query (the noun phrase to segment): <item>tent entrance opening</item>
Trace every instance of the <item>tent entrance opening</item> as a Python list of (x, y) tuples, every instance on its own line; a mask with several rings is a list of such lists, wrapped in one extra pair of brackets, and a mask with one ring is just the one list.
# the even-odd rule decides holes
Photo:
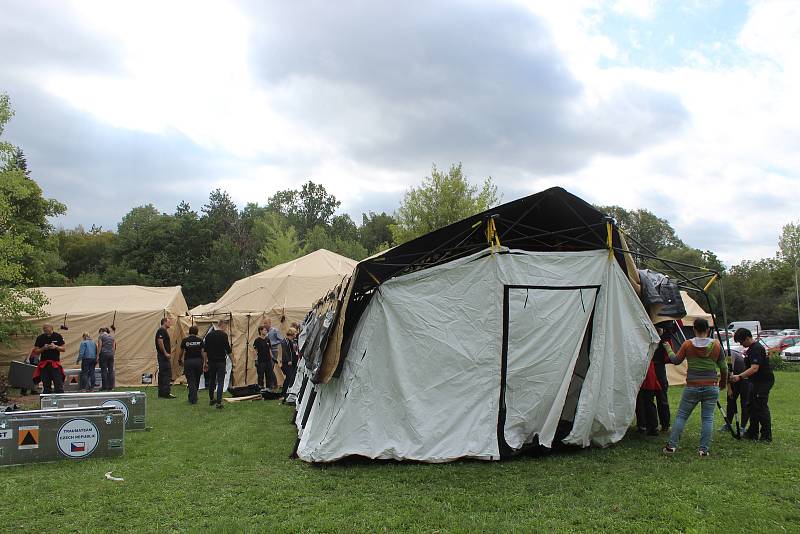
[(587, 337), (591, 335), (592, 318), (600, 286), (541, 286), (507, 285), (504, 289), (503, 318), (503, 340), (500, 413), (498, 424), (498, 439), (501, 450), (509, 453), (530, 445), (551, 446), (564, 416), (571, 419), (589, 363), (589, 344)]

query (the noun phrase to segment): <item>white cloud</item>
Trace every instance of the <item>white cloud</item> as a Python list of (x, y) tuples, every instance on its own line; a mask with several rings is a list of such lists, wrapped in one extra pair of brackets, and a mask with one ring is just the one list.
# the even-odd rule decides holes
[[(683, 66), (658, 71), (632, 67), (599, 68), (603, 53), (589, 46), (598, 28), (575, 16), (572, 30), (583, 34), (580, 47), (574, 48), (573, 75), (600, 98), (621, 85), (658, 88), (678, 96), (690, 115), (689, 127), (659, 143), (649, 145), (633, 156), (599, 155), (579, 171), (555, 177), (551, 182), (565, 184), (599, 204), (619, 204), (629, 208), (645, 207), (668, 218), (688, 243), (713, 249), (728, 263), (775, 255), (781, 225), (797, 217), (796, 193), (800, 190), (800, 99), (800, 68), (800, 6), (795, 2), (755, 2), (737, 41), (743, 51), (733, 67), (722, 68), (713, 58), (714, 46), (686, 54)], [(558, 14), (548, 19), (559, 42), (573, 37), (563, 26), (570, 22)], [(738, 241), (697, 233), (705, 221), (709, 229), (727, 227), (738, 237)], [(596, 13), (598, 5), (581, 5), (582, 12)], [(627, 113), (621, 113), (616, 118), (624, 129)], [(631, 15), (644, 16), (652, 11), (647, 9)]]
[[(471, 2), (454, 11), (435, 2), (412, 10), (388, 4), (359, 5), (318, 3), (302, 8), (284, 2), (246, 4), (204, 1), (125, 2), (76, 1), (68, 11), (52, 13), (68, 27), (94, 34), (116, 54), (113, 68), (78, 69), (72, 62), (40, 59), (42, 67), (0, 72), (42, 89), (112, 130), (149, 134), (151, 141), (183, 139), (218, 164), (195, 183), (193, 173), (206, 162), (191, 160), (182, 175), (180, 162), (166, 167), (178, 185), (158, 185), (173, 198), (183, 190), (228, 189), (238, 202), (263, 201), (275, 190), (299, 186), (308, 179), (321, 182), (350, 209), (379, 194), (400, 196), (436, 163), (442, 166), (460, 160), (473, 178), (493, 175), (503, 191), (532, 191), (559, 184), (597, 203), (647, 208), (669, 219), (688, 243), (713, 249), (727, 262), (774, 255), (779, 228), (798, 213), (785, 202), (800, 189), (800, 56), (800, 8), (796, 2), (755, 2), (738, 39), (739, 57), (723, 64), (716, 55), (731, 45), (709, 43), (684, 54), (683, 64), (662, 71), (631, 66), (628, 47), (617, 45), (599, 30), (608, 14), (655, 22), (663, 5), (657, 1), (577, 0), (560, 3), (514, 0), (512, 6)], [(104, 177), (78, 166), (59, 173), (89, 184)], [(741, 242), (700, 232), (705, 222), (708, 228), (730, 228)], [(116, 175), (108, 155), (101, 171)], [(67, 34), (42, 41), (72, 42)], [(535, 16), (525, 19), (517, 7), (524, 6)], [(165, 158), (162, 152), (148, 152), (140, 157)], [(687, 7), (698, 11), (706, 0), (698, 0)]]

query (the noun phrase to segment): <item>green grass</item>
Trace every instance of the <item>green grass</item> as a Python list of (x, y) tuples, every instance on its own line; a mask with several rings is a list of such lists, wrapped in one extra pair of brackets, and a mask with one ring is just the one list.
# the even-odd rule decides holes
[[(295, 441), (290, 408), (271, 402), (239, 403), (217, 412), (205, 403), (192, 407), (185, 402), (186, 389), (174, 388), (179, 400), (157, 400), (153, 389), (148, 391), (148, 422), (152, 431), (127, 433), (125, 457), (113, 460), (95, 459), (24, 466), (0, 469), (0, 490), (4, 511), (0, 532), (100, 531), (319, 532), (687, 532), (800, 532), (800, 373), (779, 373), (771, 400), (775, 441), (771, 445), (735, 441), (727, 434), (715, 432), (711, 459), (700, 459), (696, 453), (699, 437), (699, 409), (694, 412), (676, 457), (663, 457), (659, 451), (665, 440), (630, 435), (616, 446), (537, 458), (522, 458), (501, 462), (464, 461), (438, 465), (364, 462), (318, 467), (287, 458)], [(105, 481), (104, 473), (111, 470), (125, 482)], [(681, 388), (672, 388), (670, 397), (675, 407)]]

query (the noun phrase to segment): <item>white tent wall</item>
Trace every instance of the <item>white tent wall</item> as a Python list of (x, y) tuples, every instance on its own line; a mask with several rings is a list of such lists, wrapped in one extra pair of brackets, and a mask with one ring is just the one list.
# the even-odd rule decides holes
[[(320, 386), (298, 446), (298, 456), (306, 461), (327, 462), (351, 455), (379, 458), (442, 462), (464, 457), (495, 459), (500, 457), (497, 434), (503, 353), (504, 285), (548, 286), (597, 286), (590, 369), (578, 405), (571, 441), (583, 443), (584, 437), (602, 445), (618, 440), (632, 420), (636, 394), (658, 338), (646, 313), (617, 263), (604, 251), (566, 253), (514, 251), (489, 255), (488, 251), (387, 281), (378, 288), (357, 326), (340, 376)], [(525, 398), (530, 405), (507, 409), (507, 416), (517, 417), (518, 443), (551, 437), (562, 410), (580, 340), (590, 312), (565, 316), (561, 307), (566, 303), (576, 311), (581, 294), (573, 291), (553, 299), (548, 307), (540, 309), (541, 319), (561, 329), (537, 328), (533, 338), (526, 338), (517, 368), (536, 370), (537, 361), (524, 362), (523, 354), (541, 355), (540, 349), (549, 344), (562, 356), (547, 363), (546, 377), (556, 385), (539, 398)], [(534, 372), (518, 375), (517, 393), (532, 376), (537, 383), (543, 378)], [(515, 396), (510, 378), (506, 393), (506, 403)], [(592, 306), (594, 296), (585, 291), (583, 306)], [(549, 339), (565, 335), (564, 343)], [(603, 417), (599, 411), (615, 412)]]

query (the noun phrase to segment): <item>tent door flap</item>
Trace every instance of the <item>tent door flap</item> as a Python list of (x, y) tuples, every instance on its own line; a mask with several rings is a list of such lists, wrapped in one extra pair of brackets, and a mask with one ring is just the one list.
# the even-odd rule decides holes
[(529, 445), (551, 446), (570, 392), (574, 396), (574, 375), (578, 361), (584, 374), (588, 363), (588, 351), (583, 351), (586, 336), (591, 333), (589, 327), (600, 286), (543, 286), (505, 285), (504, 290), (500, 412), (498, 420), (498, 442), (502, 453), (507, 454)]

